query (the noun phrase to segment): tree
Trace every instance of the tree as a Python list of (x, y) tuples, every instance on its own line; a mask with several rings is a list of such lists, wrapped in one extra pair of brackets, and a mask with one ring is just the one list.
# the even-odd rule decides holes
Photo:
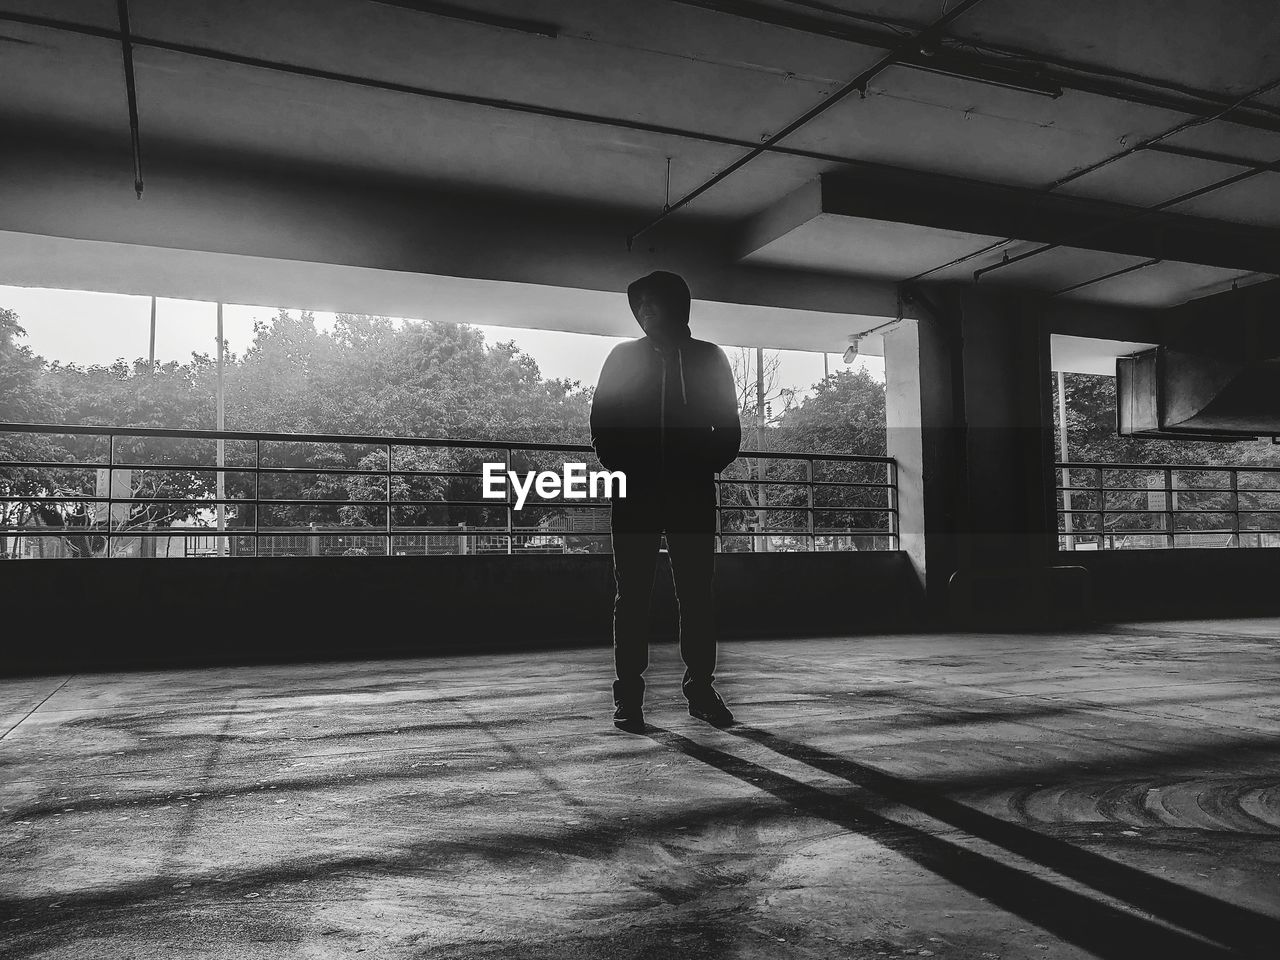
[[(46, 378), (44, 361), (18, 340), (27, 334), (14, 311), (0, 307), (0, 422), (57, 422), (61, 415), (59, 397)], [(7, 529), (25, 524), (35, 516), (39, 505), (36, 499), (45, 490), (41, 470), (0, 465), (0, 496), (30, 498), (22, 500), (0, 502), (0, 528)], [(53, 438), (36, 434), (0, 433), (0, 461), (53, 461), (59, 459)], [(10, 548), (8, 534), (0, 534), (0, 557), (8, 556)]]
[[(794, 391), (779, 387), (779, 353), (765, 350), (762, 363), (765, 410), (758, 411), (754, 351), (738, 350), (731, 355), (745, 438), (759, 435), (762, 450), (803, 454), (827, 452), (882, 456), (886, 454), (884, 385), (863, 370), (838, 372), (813, 385), (812, 394), (796, 404)], [(797, 536), (778, 535), (758, 538), (755, 549), (807, 549), (810, 545), (800, 531), (808, 531), (809, 461), (803, 457), (797, 459), (743, 458), (725, 471), (721, 489), (722, 519), (722, 532), (749, 533), (751, 529), (797, 530)], [(887, 494), (880, 488), (814, 487), (814, 530), (865, 529), (879, 523), (887, 534)], [(884, 465), (819, 461), (813, 480), (845, 482), (885, 482)], [(781, 410), (773, 411), (771, 400), (782, 400)], [(867, 513), (853, 511), (853, 507), (867, 507)]]

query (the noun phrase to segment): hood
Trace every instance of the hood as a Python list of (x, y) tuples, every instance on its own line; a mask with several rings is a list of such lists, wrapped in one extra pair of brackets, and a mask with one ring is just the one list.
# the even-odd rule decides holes
[(674, 343), (691, 337), (689, 318), (691, 298), (689, 289), (683, 278), (676, 274), (664, 271), (655, 271), (631, 283), (627, 289), (628, 300), (633, 314), (639, 323), (639, 308), (642, 297), (647, 293), (661, 299), (668, 309), (669, 318), (662, 330), (646, 330), (645, 334), (659, 343)]

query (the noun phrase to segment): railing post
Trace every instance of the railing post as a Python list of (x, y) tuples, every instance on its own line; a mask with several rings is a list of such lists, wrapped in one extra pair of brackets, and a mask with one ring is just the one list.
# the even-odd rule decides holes
[(1165, 514), (1166, 542), (1167, 548), (1174, 549), (1176, 545), (1175, 536), (1175, 512), (1173, 480), (1173, 469), (1166, 467), (1164, 471), (1165, 503)]
[[(506, 493), (505, 507), (506, 519), (506, 534), (507, 554), (511, 555), (513, 551), (513, 506), (511, 498), (511, 485), (508, 481), (505, 485)], [(506, 446), (504, 452), (506, 469), (509, 477), (512, 466), (512, 447)]]
[(260, 528), (260, 503), (261, 439), (255, 439), (255, 448), (254, 488), (253, 509), (254, 518), (253, 529), (254, 558), (260, 557), (260, 541), (261, 537)]
[(113, 505), (114, 461), (114, 434), (108, 434), (107, 496), (106, 525), (104, 548), (104, 559), (110, 559), (112, 555), (111, 550), (112, 537)]
[(1103, 481), (1103, 468), (1100, 464), (1096, 469), (1096, 484), (1098, 500), (1098, 550), (1105, 549), (1107, 544), (1105, 529), (1106, 503), (1105, 499), (1106, 493)]
[(888, 490), (889, 503), (891, 510), (889, 515), (890, 533), (889, 545), (891, 550), (900, 550), (900, 536), (898, 506), (898, 474), (897, 463), (896, 459), (888, 462), (888, 476), (890, 483)]
[(721, 516), (722, 512), (722, 496), (721, 492), (722, 482), (722, 474), (718, 472), (715, 477), (715, 552), (719, 553), (723, 551), (722, 522)]
[(806, 513), (807, 517), (807, 529), (809, 552), (816, 552), (816, 542), (814, 512), (815, 508), (814, 485), (814, 462), (812, 458), (805, 459), (806, 477), (807, 507)]
[(392, 445), (388, 442), (387, 447), (386, 501), (386, 556), (393, 556), (392, 543), (393, 539), (392, 508)]
[(1240, 514), (1238, 484), (1238, 470), (1234, 467), (1229, 470), (1231, 515), (1232, 527), (1232, 547), (1240, 548)]
[(1061, 468), (1063, 503), (1063, 516), (1064, 522), (1063, 526), (1065, 537), (1065, 546), (1068, 551), (1074, 551), (1076, 544), (1074, 533), (1073, 501), (1071, 488), (1070, 469), (1064, 464)]

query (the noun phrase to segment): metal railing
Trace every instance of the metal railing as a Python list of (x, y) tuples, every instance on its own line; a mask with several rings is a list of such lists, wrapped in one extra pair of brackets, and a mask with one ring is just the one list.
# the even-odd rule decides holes
[[(608, 552), (608, 499), (589, 497), (569, 502), (530, 495), (524, 511), (518, 511), (508, 483), (505, 501), (467, 495), (484, 476), (476, 461), (498, 462), (519, 472), (563, 468), (563, 454), (579, 454), (574, 462), (595, 462), (590, 445), (459, 439), (0, 423), (0, 441), (18, 435), (41, 438), (54, 457), (0, 455), (0, 538), (5, 556), (51, 555), (44, 550), (15, 550), (13, 543), (46, 540), (61, 546), (51, 554), (87, 557), (156, 556), (162, 540), (168, 556), (223, 556), (457, 553)], [(716, 481), (716, 549), (727, 552), (767, 551), (890, 550), (898, 549), (896, 465), (892, 458), (841, 454), (746, 451)], [(318, 522), (299, 515), (327, 511), (339, 516)], [(184, 539), (176, 554), (170, 547), (174, 537)], [(144, 480), (152, 486), (150, 495), (140, 495)], [(447, 541), (458, 548), (431, 548)], [(294, 548), (305, 537), (307, 550)], [(371, 551), (370, 537), (382, 545)]]
[(1069, 550), (1167, 549), (1194, 547), (1280, 547), (1280, 467), (1256, 466), (1066, 462), (1057, 464), (1057, 489), (1060, 549)]

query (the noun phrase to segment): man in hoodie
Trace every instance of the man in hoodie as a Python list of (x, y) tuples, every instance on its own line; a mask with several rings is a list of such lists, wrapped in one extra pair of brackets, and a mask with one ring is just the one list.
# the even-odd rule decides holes
[(643, 730), (644, 672), (648, 664), (648, 608), (661, 537), (665, 534), (680, 614), (680, 652), (686, 668), (682, 684), (690, 715), (721, 726), (732, 722), (732, 715), (713, 687), (716, 647), (712, 587), (716, 517), (715, 476), (737, 458), (741, 437), (734, 381), (728, 359), (717, 345), (692, 338), (689, 327), (690, 293), (685, 281), (676, 274), (658, 271), (633, 282), (628, 289), (629, 303), (646, 336), (616, 346), (603, 365), (591, 410), (592, 444), (603, 467), (625, 472), (627, 497), (612, 499), (611, 524), (616, 589), (613, 620), (615, 725), (626, 730)]

